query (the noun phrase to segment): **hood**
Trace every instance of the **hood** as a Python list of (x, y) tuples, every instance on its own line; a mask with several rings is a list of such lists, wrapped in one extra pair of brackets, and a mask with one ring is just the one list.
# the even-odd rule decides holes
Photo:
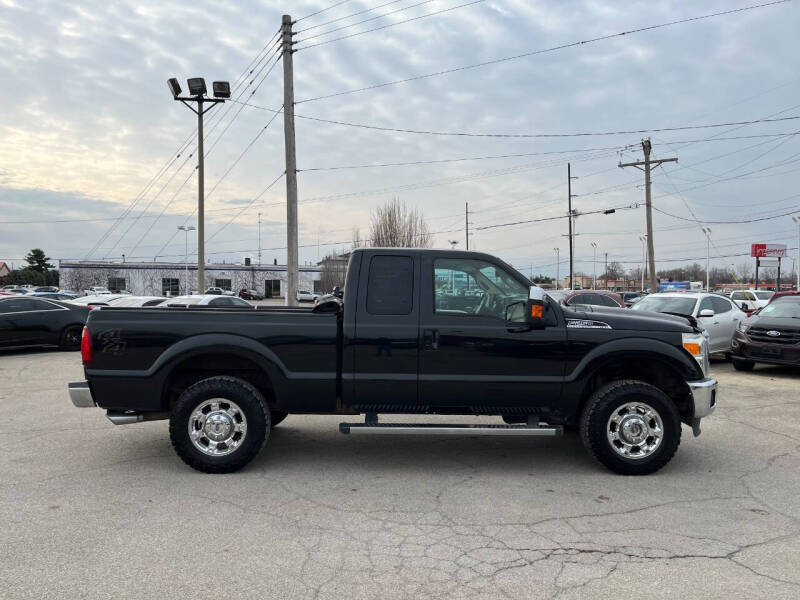
[(743, 324), (764, 329), (791, 330), (800, 331), (800, 319), (788, 317), (775, 317), (756, 315), (752, 315), (743, 321)]
[(597, 306), (576, 306), (572, 307), (562, 306), (566, 319), (588, 319), (606, 322), (614, 329), (644, 331), (655, 331), (689, 333), (699, 330), (693, 327), (688, 318), (655, 312), (639, 310), (634, 310), (627, 308), (617, 308)]

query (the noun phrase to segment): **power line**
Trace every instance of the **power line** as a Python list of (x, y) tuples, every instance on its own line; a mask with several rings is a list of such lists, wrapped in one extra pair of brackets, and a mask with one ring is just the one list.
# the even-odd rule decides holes
[[(368, 22), (383, 18), (415, 7), (430, 3), (437, 0), (421, 0), (420, 2), (397, 9), (353, 23), (345, 25), (304, 38), (295, 41), (294, 43), (299, 44), (311, 39), (313, 39), (332, 33)], [(297, 34), (301, 32), (300, 31), (293, 33)], [(342, 17), (343, 20), (346, 17)]]
[(667, 22), (602, 36), (568, 43), (548, 48), (463, 66), (407, 78), (319, 96), (312, 98), (296, 101), (297, 104), (335, 97), (409, 82), (477, 68), (546, 53), (629, 35), (695, 21), (703, 20), (756, 9), (789, 2), (791, 0), (776, 0), (776, 1), (708, 14), (700, 16)]
[[(551, 221), (559, 219), (566, 219), (571, 215), (560, 215), (558, 216), (548, 217), (504, 223), (489, 225), (480, 227), (476, 227), (476, 230), (485, 230), (503, 227), (542, 222)], [(583, 216), (597, 214), (607, 214), (614, 211), (619, 210), (635, 209), (639, 207), (639, 204), (633, 204), (631, 205), (621, 206), (610, 208), (584, 212), (579, 212), (576, 216)]]
[[(486, 0), (470, 0), (472, 1), (448, 8), (439, 10), (412, 18), (362, 31), (312, 44), (296, 48), (296, 51), (312, 48), (320, 46), (372, 32), (419, 20), (425, 18), (441, 14), (480, 3)], [(425, 2), (421, 2), (415, 6), (426, 3), (431, 0), (426, 0)], [(306, 38), (306, 40), (301, 40), (297, 43), (308, 40), (314, 38)], [(789, 1), (787, 0), (779, 0), (782, 1)]]
[(249, 208), (280, 180), (286, 172), (282, 172), (269, 183), (264, 190), (255, 197), (226, 223), (210, 236), (206, 239), (209, 242), (228, 226), (246, 210)]
[(295, 35), (301, 33), (320, 27), (324, 26), (366, 13), (394, 4), (403, 0), (393, 0), (371, 8), (366, 9), (341, 17), (332, 20), (308, 27), (304, 29), (297, 30), (293, 32)]
[[(775, 215), (748, 219), (724, 220), (705, 220), (693, 219), (672, 214), (653, 205), (653, 209), (663, 214), (680, 220), (692, 222), (700, 224), (735, 224), (750, 223), (770, 220), (790, 215), (797, 214), (798, 210), (795, 208), (787, 212)], [(800, 196), (800, 194), (795, 194), (784, 199), (786, 200)]]
[[(179, 146), (177, 150), (172, 157), (156, 174), (133, 200), (118, 219), (104, 234), (86, 256), (89, 256), (96, 251), (99, 247), (113, 232), (120, 223), (130, 214), (137, 203), (174, 163), (189, 147), (196, 132), (196, 127)], [(236, 79), (233, 85), (233, 89), (236, 89), (246, 75), (251, 74), (255, 68), (263, 59), (266, 55), (265, 52), (281, 30), (278, 30), (262, 49), (250, 62)], [(216, 126), (215, 122), (209, 130), (209, 135)], [(216, 113), (211, 116), (209, 120), (213, 119)], [(118, 244), (122, 238), (116, 242)]]
[[(652, 128), (648, 129), (593, 132), (555, 133), (492, 133), (452, 132), (388, 127), (328, 119), (299, 114), (295, 113), (294, 117), (313, 121), (372, 130), (400, 133), (406, 133), (424, 135), (489, 138), (558, 138), (627, 135), (706, 129), (743, 125), (789, 121), (800, 119), (800, 116), (793, 116), (777, 118), (768, 118), (734, 122)], [(280, 112), (279, 110), (253, 104), (233, 101), (257, 109), (272, 112)]]
[(350, 1), (351, 0), (341, 0), (325, 8), (321, 9), (297, 19), (294, 22), (296, 23), (312, 17), (337, 7)]

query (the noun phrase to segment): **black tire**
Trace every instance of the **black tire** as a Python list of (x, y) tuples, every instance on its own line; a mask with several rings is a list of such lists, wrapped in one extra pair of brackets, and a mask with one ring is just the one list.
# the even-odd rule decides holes
[(270, 418), (271, 427), (275, 427), (280, 423), (288, 416), (287, 412), (276, 410), (270, 410), (271, 420)]
[(744, 372), (754, 370), (755, 362), (748, 360), (743, 360), (734, 358), (732, 362), (735, 370)]
[[(173, 447), (180, 458), (189, 466), (204, 473), (228, 473), (236, 471), (250, 462), (262, 449), (267, 439), (271, 421), (270, 414), (262, 395), (255, 387), (243, 380), (228, 376), (218, 376), (202, 380), (188, 387), (179, 397), (174, 406), (170, 420), (170, 436)], [(246, 420), (246, 431), (239, 445), (228, 454), (220, 456), (211, 456), (198, 449), (190, 437), (188, 430), (193, 411), (201, 404), (207, 400), (216, 398), (233, 401), (240, 408)]]
[[(580, 424), (580, 433), (584, 446), (595, 459), (614, 472), (624, 475), (645, 475), (657, 471), (669, 462), (674, 455), (680, 443), (681, 433), (680, 416), (674, 403), (664, 392), (649, 384), (635, 380), (622, 380), (611, 383), (596, 391), (588, 400), (583, 411)], [(641, 402), (650, 406), (662, 421), (663, 432), (660, 444), (648, 455), (636, 458), (622, 456), (613, 446), (607, 435), (607, 430), (612, 414), (628, 402)]]
[(59, 340), (59, 349), (67, 351), (73, 351), (80, 350), (83, 327), (83, 325), (77, 324), (73, 324), (65, 327), (62, 331)]

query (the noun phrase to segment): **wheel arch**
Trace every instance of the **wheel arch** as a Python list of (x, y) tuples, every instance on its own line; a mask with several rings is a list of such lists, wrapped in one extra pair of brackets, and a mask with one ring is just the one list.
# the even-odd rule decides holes
[[(182, 391), (197, 381), (211, 377), (226, 375), (242, 379), (255, 387), (264, 397), (270, 405), (277, 405), (284, 395), (285, 383), (285, 372), (277, 356), (269, 349), (248, 338), (231, 335), (213, 335), (201, 340), (189, 338), (167, 350), (153, 366), (152, 370), (158, 373), (161, 392), (160, 404), (163, 410), (170, 410), (175, 401)], [(188, 347), (176, 348), (185, 342), (193, 342)]]
[[(566, 396), (577, 400), (572, 415), (579, 415), (588, 400), (597, 390), (614, 381), (626, 379), (636, 380), (651, 384), (664, 392), (675, 404), (684, 422), (690, 422), (693, 410), (692, 394), (687, 381), (703, 378), (702, 372), (694, 359), (687, 354), (684, 358), (678, 349), (665, 343), (659, 343), (654, 348), (651, 341), (648, 348), (639, 347), (629, 348), (620, 347), (609, 352), (607, 351), (587, 361), (573, 379), (566, 384)], [(664, 346), (675, 352), (666, 352), (658, 346)]]

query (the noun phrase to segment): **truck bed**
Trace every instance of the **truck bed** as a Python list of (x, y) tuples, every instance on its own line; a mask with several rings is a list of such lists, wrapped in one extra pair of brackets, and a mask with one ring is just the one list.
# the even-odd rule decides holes
[(337, 361), (341, 329), (336, 314), (312, 312), (305, 308), (262, 307), (257, 310), (234, 308), (104, 308), (91, 312), (88, 324), (92, 337), (93, 359), (86, 371), (99, 406), (110, 409), (164, 410), (165, 397), (153, 397), (153, 390), (168, 387), (168, 378), (177, 370), (203, 370), (219, 368), (260, 369), (259, 357), (275, 365), (275, 393), (280, 400), (285, 382), (291, 380), (292, 389), (304, 392), (303, 396), (309, 398), (307, 410), (335, 410)]

